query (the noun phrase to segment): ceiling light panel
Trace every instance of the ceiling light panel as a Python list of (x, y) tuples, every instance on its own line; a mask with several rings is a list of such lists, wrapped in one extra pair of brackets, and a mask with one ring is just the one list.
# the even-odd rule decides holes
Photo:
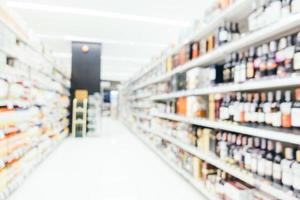
[(40, 4), (32, 3), (28, 2), (10, 1), (9, 0), (8, 5), (9, 7), (30, 10), (38, 11), (42, 12), (59, 13), (77, 15), (89, 16), (94, 17), (100, 17), (120, 20), (137, 21), (135, 22), (149, 23), (165, 25), (183, 27), (188, 27), (189, 23), (187, 21), (179, 20), (173, 20), (164, 18), (152, 17), (143, 16), (137, 15), (125, 14), (113, 12), (112, 12), (90, 9), (75, 8), (63, 6), (59, 6)]

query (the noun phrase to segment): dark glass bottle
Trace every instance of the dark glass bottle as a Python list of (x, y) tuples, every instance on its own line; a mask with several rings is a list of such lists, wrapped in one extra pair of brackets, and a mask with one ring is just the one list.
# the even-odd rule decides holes
[(230, 82), (231, 78), (231, 65), (232, 59), (231, 61), (232, 57), (230, 56), (229, 55), (226, 59), (226, 62), (223, 69), (223, 82), (226, 83)]
[(273, 182), (276, 184), (281, 185), (282, 173), (281, 166), (280, 164), (283, 158), (283, 148), (281, 143), (280, 142), (276, 142), (275, 153), (273, 164), (273, 168), (272, 173), (273, 171), (272, 179), (273, 177)]
[(229, 120), (230, 117), (229, 112), (229, 110), (230, 96), (228, 93), (223, 99), (220, 109), (220, 119), (223, 120)]
[(282, 117), (282, 121), (281, 123), (283, 128), (291, 128), (291, 110), (292, 106), (291, 97), (291, 92), (290, 90), (286, 90), (285, 93), (285, 98), (284, 102), (281, 103), (280, 108)]
[(247, 145), (246, 150), (244, 155), (245, 163), (245, 169), (249, 171), (251, 171), (252, 161), (252, 156), (254, 148), (253, 142), (254, 144), (254, 139), (253, 137), (249, 137), (247, 143)]
[(258, 170), (257, 168), (258, 174), (259, 176), (264, 177), (265, 173), (265, 157), (267, 153), (267, 140), (264, 138), (261, 139), (261, 144), (258, 156)]
[(294, 162), (294, 151), (292, 148), (288, 147), (286, 147), (285, 150), (285, 155), (284, 159), (281, 160), (282, 178), (282, 183), (283, 187), (287, 190), (291, 190), (292, 188), (293, 180), (292, 165)]
[(260, 156), (260, 138), (254, 138), (254, 148), (252, 152), (251, 159), (251, 172), (255, 174), (257, 174), (258, 170), (258, 160)]
[(271, 41), (269, 45), (269, 52), (267, 66), (267, 75), (269, 76), (276, 75), (277, 73), (277, 67), (278, 67), (275, 59), (277, 50), (277, 42), (275, 41)]
[(291, 113), (291, 123), (292, 127), (296, 128), (300, 128), (300, 116), (299, 118), (300, 114), (300, 88), (295, 90), (295, 101), (292, 106)]
[(267, 153), (265, 157), (265, 178), (271, 181), (273, 176), (273, 163), (275, 154), (274, 150), (274, 146), (273, 141), (269, 140), (267, 146)]
[(224, 22), (224, 24), (220, 27), (219, 27), (218, 42), (217, 41), (219, 47), (220, 46), (221, 46), (228, 42), (229, 33), (226, 26), (228, 24)]
[(264, 108), (267, 98), (267, 96), (265, 92), (262, 92), (261, 94), (260, 103), (258, 107), (257, 114), (257, 120), (259, 124), (264, 124), (265, 122), (265, 115)]
[(246, 151), (248, 147), (248, 137), (246, 136), (242, 136), (242, 142), (241, 147), (239, 151), (239, 166), (241, 169), (245, 169), (245, 159)]
[(257, 79), (261, 77), (260, 70), (260, 66), (262, 62), (262, 57), (263, 55), (262, 50), (262, 46), (258, 47), (257, 46), (256, 52), (256, 56), (254, 60), (254, 67), (255, 75), (254, 75)]
[(232, 133), (230, 138), (230, 142), (228, 146), (229, 153), (228, 160), (227, 160), (230, 164), (234, 164), (235, 163), (234, 158), (234, 151), (237, 145), (236, 144), (237, 139), (237, 135)]
[(238, 63), (238, 54), (236, 53), (232, 53), (231, 56), (231, 64), (230, 68), (231, 74), (230, 72), (231, 77), (230, 75), (230, 81), (228, 82), (234, 82), (235, 77), (235, 73), (236, 67)]
[(255, 76), (255, 69), (254, 65), (255, 53), (255, 47), (251, 47), (249, 51), (247, 63), (247, 70), (246, 75), (247, 73), (247, 79), (253, 79)]
[(297, 198), (299, 198), (300, 196), (300, 152), (299, 148), (296, 152), (296, 160), (292, 166), (293, 176), (293, 186), (294, 194), (295, 192)]
[(300, 69), (300, 32), (299, 32), (296, 37), (295, 46), (295, 53), (294, 57), (293, 66), (294, 71), (299, 71)]
[(282, 115), (280, 107), (282, 102), (282, 95), (280, 90), (276, 91), (276, 98), (274, 102), (273, 102), (271, 106), (272, 118), (272, 126), (275, 127), (281, 127), (282, 123), (281, 125), (282, 119)]
[(262, 47), (262, 52), (261, 61), (259, 69), (260, 73), (258, 74), (260, 74), (260, 78), (263, 77), (267, 76), (267, 65), (269, 52), (269, 48), (267, 44), (264, 44)]
[[(253, 123), (258, 123), (258, 119), (259, 111), (260, 100), (259, 93), (255, 93), (253, 99), (253, 100), (250, 107), (250, 113), (251, 113), (250, 117), (250, 121)], [(263, 109), (262, 110), (263, 112)]]
[(236, 139), (236, 144), (233, 150), (233, 156), (234, 164), (239, 165), (240, 163), (241, 156), (242, 142), (242, 135), (238, 135)]

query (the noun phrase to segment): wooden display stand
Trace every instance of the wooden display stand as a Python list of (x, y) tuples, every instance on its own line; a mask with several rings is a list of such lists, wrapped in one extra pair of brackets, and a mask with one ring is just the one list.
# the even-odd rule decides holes
[(85, 90), (76, 90), (75, 93), (75, 97), (73, 101), (73, 106), (72, 125), (72, 136), (75, 137), (86, 137), (87, 123), (87, 116), (88, 92)]

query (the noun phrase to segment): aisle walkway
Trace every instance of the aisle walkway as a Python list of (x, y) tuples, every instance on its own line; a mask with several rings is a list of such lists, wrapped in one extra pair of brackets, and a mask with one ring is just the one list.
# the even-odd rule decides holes
[(103, 119), (102, 124), (102, 132), (100, 137), (83, 139), (68, 139), (43, 163), (37, 169), (13, 195), (9, 200), (164, 200), (168, 199), (177, 200), (200, 200), (202, 199), (198, 192), (174, 172), (133, 135), (128, 132), (126, 128), (119, 123), (110, 119)]

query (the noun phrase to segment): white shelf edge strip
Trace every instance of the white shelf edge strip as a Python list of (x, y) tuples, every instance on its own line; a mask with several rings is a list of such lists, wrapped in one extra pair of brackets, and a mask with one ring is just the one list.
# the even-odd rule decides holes
[(240, 171), (238, 167), (234, 167), (230, 165), (219, 159), (219, 158), (212, 154), (206, 154), (204, 153), (199, 149), (188, 144), (182, 142), (173, 137), (162, 134), (154, 130), (150, 131), (156, 135), (157, 135), (170, 142), (180, 147), (188, 152), (209, 163), (220, 169), (221, 169), (241, 180), (277, 198), (284, 200), (288, 197), (291, 200), (300, 200), (280, 190), (275, 188), (271, 185), (268, 182), (256, 179), (252, 176)]
[(176, 172), (180, 175), (194, 187), (203, 195), (208, 199), (211, 200), (217, 200), (219, 199), (216, 195), (211, 192), (207, 190), (202, 182), (198, 181), (193, 177), (175, 164), (164, 156), (163, 153), (162, 153), (153, 146), (149, 141), (138, 134), (137, 133), (133, 133), (150, 149), (159, 157)]
[(219, 93), (224, 93), (238, 91), (243, 91), (258, 90), (265, 89), (280, 88), (289, 87), (300, 86), (300, 78), (299, 74), (294, 76), (282, 78), (271, 78), (264, 80), (251, 80), (244, 83), (237, 84), (231, 83), (233, 84), (229, 84), (214, 86), (209, 86), (204, 88), (189, 90), (181, 91), (165, 94), (157, 95), (150, 98), (152, 100), (164, 100), (181, 97), (183, 96), (204, 95)]
[(153, 79), (135, 87), (131, 90), (136, 90), (147, 86), (156, 83), (161, 82), (168, 79), (174, 75), (180, 73), (184, 72), (195, 67), (200, 67), (219, 62), (220, 61), (225, 58), (225, 56), (232, 52), (248, 47), (280, 35), (288, 32), (294, 29), (300, 29), (300, 13), (298, 13), (285, 18), (284, 18), (273, 24), (264, 28), (248, 34), (240, 39), (236, 41), (227, 44), (214, 50), (211, 52), (204, 55), (185, 64), (178, 67), (172, 71), (166, 74), (159, 77)]
[(187, 123), (206, 127), (215, 129), (219, 129), (248, 135), (258, 137), (260, 137), (273, 140), (295, 144), (300, 144), (300, 135), (289, 133), (282, 132), (283, 128), (281, 132), (277, 131), (263, 129), (250, 127), (245, 126), (232, 123), (225, 122), (219, 121), (213, 121), (199, 118), (197, 119), (189, 117), (181, 116), (174, 114), (169, 114), (152, 112), (151, 114), (156, 117), (164, 118), (166, 119), (183, 122)]

